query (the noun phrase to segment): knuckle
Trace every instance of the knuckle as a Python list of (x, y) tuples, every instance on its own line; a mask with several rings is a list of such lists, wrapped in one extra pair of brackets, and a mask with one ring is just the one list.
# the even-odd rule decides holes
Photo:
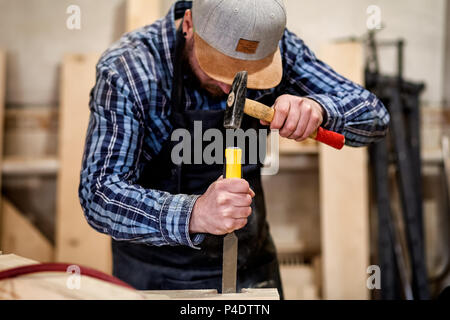
[(226, 205), (227, 203), (227, 199), (224, 194), (219, 194), (217, 197), (217, 204), (221, 206)]
[(226, 208), (222, 210), (221, 214), (222, 218), (226, 219), (230, 217), (231, 215), (231, 210), (230, 212), (229, 208)]
[(291, 123), (288, 123), (286, 126), (286, 130), (290, 132), (294, 132), (296, 129), (296, 125)]
[(288, 114), (288, 108), (285, 106), (284, 106), (279, 109), (279, 113), (284, 116), (287, 116)]
[(297, 128), (297, 130), (293, 133), (292, 138), (295, 139), (299, 138), (301, 137), (303, 133), (301, 128)]
[(316, 114), (313, 114), (311, 117), (312, 121), (315, 123), (317, 123), (318, 122), (320, 117)]
[(276, 112), (284, 116), (286, 116), (287, 115), (289, 110), (287, 105), (283, 104), (278, 104), (275, 109)]

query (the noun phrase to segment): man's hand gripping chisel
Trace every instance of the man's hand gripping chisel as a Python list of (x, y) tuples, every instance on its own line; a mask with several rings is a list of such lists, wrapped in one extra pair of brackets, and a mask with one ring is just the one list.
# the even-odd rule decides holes
[[(247, 81), (248, 75), (246, 71), (242, 71), (237, 74), (234, 80), (231, 91), (228, 98), (225, 114), (224, 127), (227, 129), (240, 129), (241, 124), (244, 113), (250, 116), (269, 123), (273, 121), (275, 110), (263, 104), (246, 98), (247, 92)], [(326, 130), (321, 127), (309, 138), (311, 138), (337, 149), (342, 149), (345, 143), (345, 137), (341, 134)]]

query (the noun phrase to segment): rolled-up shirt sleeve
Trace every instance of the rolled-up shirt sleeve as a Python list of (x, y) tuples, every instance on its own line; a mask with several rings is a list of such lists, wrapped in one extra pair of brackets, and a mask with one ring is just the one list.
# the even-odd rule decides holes
[(110, 235), (115, 240), (159, 246), (187, 246), (198, 249), (198, 245), (203, 241), (204, 235), (189, 233), (189, 224), (192, 211), (198, 196), (181, 194), (175, 195), (166, 192), (144, 188), (136, 183), (142, 172), (144, 134), (149, 132), (144, 130), (143, 115), (135, 94), (136, 84), (123, 79), (116, 71), (109, 68), (98, 67), (96, 84), (91, 93), (90, 106), (91, 111), (82, 166), (79, 189), (80, 202), (89, 225), (99, 232)]
[(334, 71), (330, 66), (316, 58), (313, 52), (305, 45), (303, 41), (286, 29), (282, 42), (282, 48), (284, 64), (284, 85), (286, 93), (306, 97), (316, 101), (324, 108), (326, 114), (322, 126), (326, 129), (343, 134), (346, 138), (346, 145), (356, 147), (366, 146), (381, 139), (386, 135), (390, 119), (389, 113), (381, 101), (372, 93)]

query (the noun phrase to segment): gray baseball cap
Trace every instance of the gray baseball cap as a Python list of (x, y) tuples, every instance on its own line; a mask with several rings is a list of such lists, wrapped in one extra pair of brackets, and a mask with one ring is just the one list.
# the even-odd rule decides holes
[(277, 86), (281, 81), (283, 73), (282, 62), (279, 45), (285, 29), (287, 20), (285, 7), (282, 0), (194, 0), (192, 10), (194, 28), (195, 54), (203, 71), (214, 79), (231, 85), (236, 74), (241, 71), (248, 71), (248, 87), (254, 89), (267, 89)]

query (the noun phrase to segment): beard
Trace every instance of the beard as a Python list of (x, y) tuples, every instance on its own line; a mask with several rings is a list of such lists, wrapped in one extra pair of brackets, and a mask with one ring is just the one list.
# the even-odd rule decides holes
[(193, 48), (187, 45), (184, 52), (183, 57), (183, 64), (185, 73), (188, 77), (187, 86), (193, 86), (201, 91), (208, 96), (214, 99), (224, 99), (227, 95), (222, 89), (222, 88), (215, 83), (213, 79), (210, 78), (205, 80), (201, 80), (199, 75), (200, 71), (195, 67), (193, 65), (189, 58), (188, 59), (189, 54), (193, 54)]
[(200, 86), (203, 90), (207, 92), (211, 97), (217, 99), (224, 98), (226, 95), (220, 87), (214, 84), (206, 83), (201, 83)]

